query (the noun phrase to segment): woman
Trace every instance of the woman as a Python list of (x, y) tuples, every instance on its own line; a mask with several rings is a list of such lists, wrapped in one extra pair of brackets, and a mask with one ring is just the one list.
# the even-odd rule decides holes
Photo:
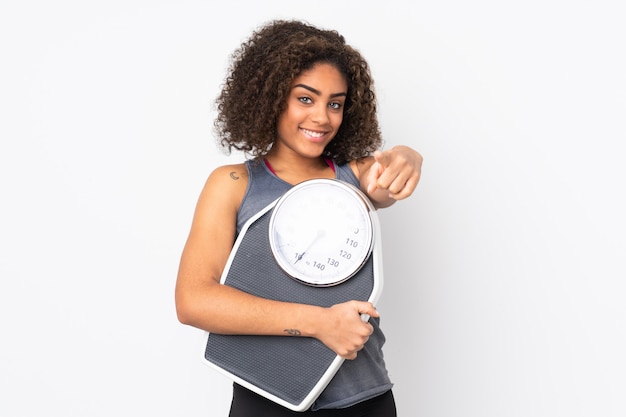
[[(326, 308), (310, 305), (281, 302), (260, 298), (220, 284), (220, 278), (238, 232), (248, 219), (295, 184), (313, 178), (337, 178), (359, 187), (379, 209), (412, 195), (419, 181), (422, 158), (417, 152), (404, 145), (380, 152), (381, 138), (376, 113), (376, 101), (368, 64), (337, 32), (320, 29), (299, 21), (274, 21), (259, 29), (233, 54), (230, 71), (218, 100), (217, 132), (224, 148), (244, 151), (250, 158), (243, 163), (219, 167), (211, 173), (199, 197), (189, 236), (182, 255), (176, 288), (177, 316), (182, 323), (214, 333), (316, 338), (347, 360), (308, 412), (294, 413), (235, 384), (230, 416), (333, 415), (395, 416), (395, 406), (381, 348), (384, 342), (376, 310), (372, 303), (354, 300)], [(368, 322), (361, 321), (361, 313), (373, 318)], [(364, 372), (368, 378), (356, 377)]]

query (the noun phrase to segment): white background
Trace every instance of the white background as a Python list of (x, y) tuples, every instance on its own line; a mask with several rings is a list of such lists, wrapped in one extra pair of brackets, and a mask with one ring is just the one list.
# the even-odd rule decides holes
[(379, 307), (388, 341), (385, 350), (401, 417), (626, 416), (626, 359), (624, 149), (626, 104), (625, 25), (616, 1), (376, 1), (244, 1), (12, 1), (0, 4), (0, 193), (0, 416), (226, 416), (230, 398), (230, 381), (201, 364), (202, 332), (177, 323), (173, 300), (175, 274), (197, 196), (208, 173), (219, 164), (241, 162), (241, 155), (223, 156), (215, 145), (212, 129), (213, 103), (226, 72), (229, 54), (260, 24), (274, 18), (298, 18), (339, 31), (368, 58), (376, 81), (385, 146), (409, 144), (424, 154), (423, 180), (414, 196), (381, 213), (384, 236), (386, 287)]

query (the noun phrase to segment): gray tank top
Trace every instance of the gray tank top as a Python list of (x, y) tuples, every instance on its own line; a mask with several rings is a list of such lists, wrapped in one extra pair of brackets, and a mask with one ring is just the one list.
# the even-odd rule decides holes
[[(369, 321), (374, 326), (374, 331), (365, 346), (358, 354), (356, 359), (344, 361), (338, 372), (313, 405), (312, 409), (344, 408), (379, 395), (391, 389), (392, 385), (388, 375), (383, 356), (382, 347), (385, 342), (385, 337), (379, 326), (379, 320), (373, 318)], [(292, 185), (284, 181), (271, 172), (262, 160), (249, 160), (245, 162), (248, 173), (248, 184), (244, 198), (238, 211), (237, 222), (237, 233), (239, 233), (246, 221), (290, 189)], [(334, 165), (337, 179), (359, 187), (359, 182), (349, 166), (350, 165)]]

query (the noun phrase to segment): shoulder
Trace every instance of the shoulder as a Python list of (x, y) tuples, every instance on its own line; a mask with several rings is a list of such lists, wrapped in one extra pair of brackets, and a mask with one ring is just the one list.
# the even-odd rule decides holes
[(242, 182), (247, 183), (248, 176), (248, 172), (245, 163), (238, 164), (224, 165), (215, 169), (209, 176), (209, 180), (217, 181), (227, 183), (222, 185), (237, 183), (237, 182)]
[(201, 200), (208, 200), (214, 203), (219, 202), (225, 205), (238, 208), (244, 196), (248, 182), (248, 172), (245, 163), (239, 163), (241, 164), (223, 165), (213, 170), (207, 179), (201, 195)]

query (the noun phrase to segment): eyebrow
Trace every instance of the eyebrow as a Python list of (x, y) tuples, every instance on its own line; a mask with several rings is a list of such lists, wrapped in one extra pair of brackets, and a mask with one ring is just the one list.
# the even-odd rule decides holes
[[(318, 90), (314, 88), (304, 84), (297, 84), (293, 86), (293, 88), (300, 87), (310, 91), (315, 94), (319, 96), (321, 96), (321, 92)], [(347, 92), (341, 92), (339, 93), (335, 93), (330, 95), (331, 98), (333, 98), (341, 96), (347, 96)]]

